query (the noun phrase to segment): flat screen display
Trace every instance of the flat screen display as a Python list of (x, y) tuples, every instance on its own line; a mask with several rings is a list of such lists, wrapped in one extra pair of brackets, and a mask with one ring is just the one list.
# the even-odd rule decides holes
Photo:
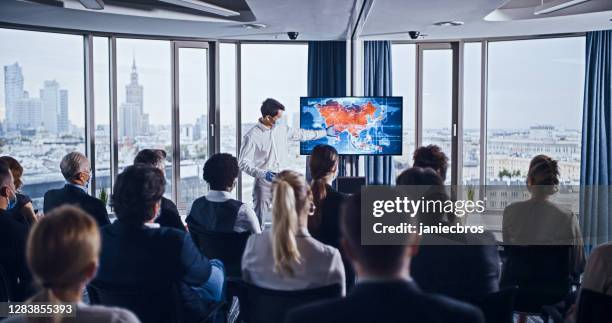
[(327, 144), (335, 147), (339, 154), (344, 155), (402, 155), (402, 97), (300, 97), (300, 128), (309, 130), (322, 129), (333, 126), (337, 133), (337, 137), (324, 137), (320, 139), (309, 141), (300, 142), (300, 154), (309, 155), (314, 147), (319, 144)]

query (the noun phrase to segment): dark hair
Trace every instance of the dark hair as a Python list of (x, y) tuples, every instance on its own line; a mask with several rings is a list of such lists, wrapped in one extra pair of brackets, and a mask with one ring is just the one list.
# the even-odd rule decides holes
[[(361, 193), (359, 192), (344, 200), (341, 209), (341, 223), (342, 237), (348, 245), (357, 262), (370, 271), (381, 275), (385, 275), (395, 273), (402, 265), (403, 259), (407, 245), (413, 243), (411, 240), (404, 244), (388, 245), (366, 245), (361, 243)], [(401, 236), (406, 239), (415, 239), (412, 235), (408, 234)]]
[(18, 190), (22, 187), (23, 183), (21, 180), (21, 178), (23, 174), (23, 168), (20, 164), (15, 158), (8, 156), (2, 156), (0, 159), (2, 161), (8, 166), (13, 176), (15, 188)]
[(156, 167), (160, 166), (165, 159), (166, 159), (167, 155), (165, 151), (161, 149), (143, 149), (137, 153), (134, 159), (134, 164), (144, 164)]
[(436, 171), (431, 168), (413, 167), (405, 170), (397, 177), (396, 182), (397, 185), (443, 185), (444, 183), (440, 175)]
[(9, 165), (5, 162), (2, 160), (0, 160), (0, 188), (2, 188), (2, 187), (10, 176), (11, 175)]
[(308, 223), (309, 231), (313, 232), (317, 231), (322, 219), (321, 218), (322, 207), (323, 202), (326, 197), (326, 182), (325, 177), (329, 176), (336, 169), (339, 158), (337, 150), (330, 145), (320, 144), (313, 148), (310, 156), (309, 165), (312, 178), (311, 189), (313, 196), (313, 200), (315, 207), (315, 214), (309, 218)]
[(153, 211), (154, 205), (160, 201), (165, 191), (165, 179), (161, 170), (153, 166), (140, 164), (126, 167), (123, 172), (118, 175), (113, 191), (111, 204), (115, 211), (117, 218), (129, 222), (140, 224), (147, 222), (154, 216)]
[(284, 105), (277, 101), (277, 100), (270, 98), (268, 98), (262, 103), (261, 108), (261, 113), (263, 117), (270, 116), (275, 116), (277, 115), (279, 110), (283, 110), (284, 112), (285, 108)]
[(533, 193), (534, 186), (539, 187), (536, 193), (543, 193), (547, 195), (553, 195), (557, 190), (557, 185), (559, 185), (559, 178), (560, 174), (557, 161), (546, 155), (537, 155), (531, 160), (527, 177), (531, 182), (532, 187), (531, 189)]
[(205, 163), (203, 169), (203, 178), (209, 185), (211, 190), (225, 190), (232, 186), (239, 173), (239, 168), (237, 159), (229, 153), (219, 153), (211, 156)]
[[(403, 171), (396, 179), (396, 184), (399, 185), (424, 186), (429, 186), (423, 189), (413, 188), (408, 189), (408, 192), (415, 195), (411, 199), (416, 200), (423, 198), (427, 201), (445, 201), (450, 199), (444, 188), (444, 182), (439, 174), (432, 168), (413, 167)], [(435, 225), (439, 223), (446, 224), (451, 224), (455, 222), (456, 218), (454, 213), (426, 213), (422, 214), (419, 214), (419, 222), (430, 225)]]
[(435, 145), (430, 145), (426, 146), (422, 146), (416, 149), (413, 155), (413, 166), (418, 167), (428, 167), (433, 169), (439, 174), (443, 181), (445, 182), (448, 165), (448, 157), (444, 153), (439, 146)]

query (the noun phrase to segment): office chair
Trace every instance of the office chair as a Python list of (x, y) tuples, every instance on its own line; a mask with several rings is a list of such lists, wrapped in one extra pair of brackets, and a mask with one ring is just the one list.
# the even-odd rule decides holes
[(195, 243), (203, 254), (210, 259), (220, 259), (224, 265), (227, 277), (234, 278), (241, 278), (241, 263), (242, 257), (248, 237), (252, 234), (249, 232), (238, 233), (232, 232), (200, 232), (190, 229), (191, 236)]
[(582, 289), (578, 301), (578, 305), (576, 323), (597, 323), (612, 322), (612, 296), (586, 289)]
[(292, 309), (310, 303), (322, 300), (341, 297), (342, 289), (340, 284), (336, 284), (322, 287), (303, 290), (289, 291), (274, 290), (258, 287), (252, 284), (244, 283), (246, 289), (245, 294), (240, 300), (240, 317), (247, 323), (272, 323), (283, 322), (287, 313)]
[(493, 293), (477, 296), (473, 296), (461, 299), (461, 300), (471, 304), (481, 309), (485, 318), (485, 322), (490, 323), (513, 323), (513, 316), (514, 302), (518, 291), (518, 287), (514, 286)]
[(9, 282), (10, 281), (8, 275), (2, 266), (0, 264), (0, 302), (7, 302), (11, 300), (11, 286)]

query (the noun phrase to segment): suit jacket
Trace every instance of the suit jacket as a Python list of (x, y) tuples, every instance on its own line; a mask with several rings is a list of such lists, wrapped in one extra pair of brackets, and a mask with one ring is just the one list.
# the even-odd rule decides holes
[(91, 196), (79, 188), (67, 183), (63, 188), (49, 190), (45, 193), (43, 209), (44, 213), (46, 213), (59, 206), (67, 204), (76, 205), (89, 214), (95, 219), (100, 227), (101, 227), (110, 223), (105, 205), (101, 200)]
[[(499, 291), (500, 259), (494, 236), (488, 231), (481, 237), (461, 235), (445, 235), (446, 238), (450, 237), (453, 239), (443, 240), (439, 239), (434, 241), (434, 235), (428, 235), (423, 238), (417, 254), (411, 261), (411, 275), (418, 285), (426, 292), (440, 294), (459, 299), (463, 299)], [(437, 246), (433, 243), (442, 243)], [(477, 239), (479, 241), (468, 241)]]
[(445, 323), (459, 322), (464, 323), (477, 323), (484, 322), (483, 314), (479, 309), (471, 305), (442, 296), (422, 292), (413, 282), (399, 281), (387, 281), (383, 282), (366, 282), (357, 284), (352, 291), (346, 298), (324, 301), (298, 308), (290, 312), (284, 322), (289, 323), (308, 323), (312, 322), (323, 323), (347, 322), (358, 323), (383, 322), (387, 323), (412, 322)]
[(95, 284), (111, 289), (115, 288), (124, 289), (145, 289), (156, 285), (161, 286), (177, 285), (181, 292), (182, 302), (185, 306), (186, 314), (191, 317), (203, 314), (207, 310), (196, 292), (191, 287), (201, 286), (209, 279), (211, 272), (211, 265), (208, 259), (201, 254), (193, 242), (190, 235), (183, 231), (168, 227), (152, 228), (127, 222), (120, 219), (101, 229), (102, 243), (100, 262)]
[(163, 227), (169, 227), (178, 229), (182, 231), (187, 231), (180, 217), (177, 207), (174, 202), (169, 199), (162, 197), (161, 204), (161, 212), (159, 217), (154, 221), (159, 224)]
[(29, 229), (26, 225), (15, 220), (4, 210), (0, 208), (0, 266), (3, 268), (7, 275), (10, 290), (13, 301), (24, 301), (29, 295), (32, 280), (31, 275), (26, 263), (25, 253), (27, 237)]

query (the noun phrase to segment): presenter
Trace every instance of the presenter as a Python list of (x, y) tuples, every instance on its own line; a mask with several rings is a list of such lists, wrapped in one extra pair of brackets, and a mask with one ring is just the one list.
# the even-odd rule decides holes
[(279, 123), (285, 109), (284, 105), (274, 99), (268, 98), (261, 104), (261, 117), (256, 124), (244, 135), (239, 155), (239, 166), (241, 170), (255, 179), (253, 191), (253, 201), (255, 212), (263, 227), (264, 219), (269, 219), (272, 196), (271, 189), (271, 184), (274, 178), (285, 166), (286, 159), (289, 154), (288, 145), (288, 140), (297, 141), (315, 140), (327, 136), (337, 137), (338, 133), (332, 126), (319, 130), (313, 130), (293, 129), (284, 124)]

